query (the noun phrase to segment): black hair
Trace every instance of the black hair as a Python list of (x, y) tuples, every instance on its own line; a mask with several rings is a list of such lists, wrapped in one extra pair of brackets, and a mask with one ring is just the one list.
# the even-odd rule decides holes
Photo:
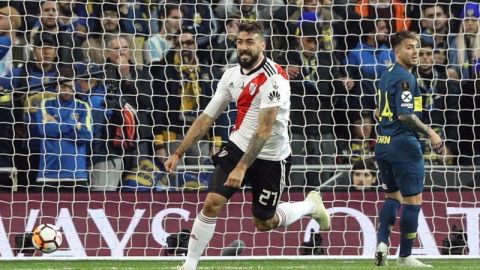
[(433, 49), (435, 48), (433, 43), (423, 38), (420, 39), (421, 43), (420, 41), (421, 45), (421, 48), (427, 47), (431, 47)]
[(238, 32), (245, 32), (255, 34), (259, 34), (263, 39), (264, 37), (264, 30), (263, 25), (259, 22), (241, 22), (239, 26)]
[(443, 12), (446, 13), (448, 9), (448, 7), (444, 6), (446, 5), (435, 3), (437, 2), (432, 2), (434, 3), (425, 3), (421, 5), (421, 8), (422, 12), (426, 12), (424, 11), (429, 8), (434, 8), (438, 7), (442, 8)]
[(367, 170), (371, 171), (371, 173), (375, 178), (377, 175), (377, 168), (375, 164), (375, 162), (373, 158), (365, 158), (367, 159), (362, 159), (354, 163), (352, 167), (352, 173), (357, 170)]
[(161, 29), (162, 28), (165, 22), (165, 20), (172, 12), (173, 11), (178, 9), (181, 13), (182, 12), (181, 8), (179, 4), (165, 4), (161, 6), (160, 7), (159, 12), (158, 25)]

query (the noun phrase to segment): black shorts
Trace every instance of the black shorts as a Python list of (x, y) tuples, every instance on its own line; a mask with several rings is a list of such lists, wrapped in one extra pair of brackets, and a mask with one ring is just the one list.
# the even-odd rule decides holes
[[(252, 189), (252, 215), (261, 220), (268, 220), (274, 216), (278, 203), (289, 174), (291, 165), (289, 156), (286, 160), (276, 161), (272, 161), (257, 159), (254, 162), (247, 170), (244, 178), (242, 182), (242, 187), (249, 183)], [(215, 167), (215, 171), (212, 180), (209, 184), (209, 191), (220, 194), (229, 200), (233, 194), (239, 190), (235, 188), (227, 187), (224, 184), (227, 180), (229, 174), (235, 167), (244, 154), (234, 143), (228, 142), (217, 154), (212, 157)]]

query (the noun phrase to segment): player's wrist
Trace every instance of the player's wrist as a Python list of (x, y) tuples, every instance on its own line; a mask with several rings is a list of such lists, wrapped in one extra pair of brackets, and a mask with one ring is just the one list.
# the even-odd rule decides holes
[(239, 161), (236, 166), (237, 168), (242, 170), (245, 171), (248, 169), (247, 163), (246, 165), (243, 161)]
[(436, 134), (436, 133), (432, 128), (428, 127), (427, 132), (427, 133), (430, 138), (435, 136)]

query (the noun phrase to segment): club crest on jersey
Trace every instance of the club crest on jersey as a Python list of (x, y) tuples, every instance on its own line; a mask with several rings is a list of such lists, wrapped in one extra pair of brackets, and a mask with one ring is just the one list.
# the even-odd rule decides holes
[(250, 83), (249, 90), (249, 94), (252, 95), (255, 93), (257, 86), (256, 84), (252, 83)]
[(273, 81), (273, 87), (274, 89), (278, 89), (277, 81), (275, 81), (277, 80)]
[(402, 80), (401, 85), (402, 90), (406, 91), (410, 89), (410, 85), (409, 82), (405, 81), (403, 81)]

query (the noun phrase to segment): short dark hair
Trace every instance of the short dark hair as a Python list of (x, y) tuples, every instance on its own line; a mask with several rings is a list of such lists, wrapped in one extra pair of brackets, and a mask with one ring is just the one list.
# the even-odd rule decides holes
[(261, 23), (257, 22), (242, 22), (239, 26), (238, 30), (239, 34), (241, 32), (246, 32), (248, 33), (259, 34), (263, 39), (264, 35), (264, 29)]
[(377, 167), (373, 158), (364, 158), (366, 159), (362, 159), (355, 162), (352, 167), (352, 172), (358, 170), (367, 170), (371, 171), (372, 174), (375, 178), (377, 175)]
[(67, 82), (69, 82), (75, 80), (75, 72), (73, 66), (70, 64), (59, 64), (58, 67), (58, 72), (59, 76), (57, 78), (58, 83), (61, 84)]
[(391, 38), (390, 42), (391, 44), (391, 48), (394, 49), (401, 44), (404, 40), (409, 39), (413, 39), (418, 41), (419, 42), (420, 42), (418, 34), (412, 31), (402, 31), (395, 33)]
[(425, 38), (420, 38), (421, 48), (430, 47), (433, 49), (435, 48), (434, 44)]
[(113, 40), (119, 39), (123, 39), (127, 41), (128, 45), (128, 48), (131, 49), (133, 45), (132, 43), (131, 45), (131, 40), (128, 35), (124, 34), (114, 34), (112, 35), (108, 35), (105, 40), (105, 43), (107, 47), (108, 48)]
[(116, 17), (120, 17), (119, 10), (118, 10), (119, 8), (117, 4), (110, 2), (105, 2), (101, 4), (99, 12), (101, 13), (99, 14), (102, 18), (105, 17), (105, 13), (108, 11), (112, 11), (118, 16)]
[[(435, 3), (435, 2), (433, 3), (426, 3), (422, 5), (421, 4), (421, 8), (422, 12), (426, 12), (424, 11), (429, 8), (433, 8), (440, 7), (445, 14), (447, 9), (448, 11), (448, 7), (444, 6), (446, 5)], [(422, 15), (423, 17), (423, 14)]]
[(49, 45), (53, 47), (58, 47), (58, 42), (57, 40), (58, 36), (49, 32), (39, 32), (35, 34), (33, 38), (33, 45), (37, 47), (42, 47), (46, 45)]
[(235, 20), (241, 20), (241, 16), (240, 16), (236, 14), (231, 14), (233, 15), (230, 15), (226, 18), (225, 23), (225, 25), (227, 25)]
[(195, 39), (198, 33), (196, 29), (195, 28), (195, 27), (189, 25), (187, 26), (182, 26), (181, 29), (180, 28), (177, 34), (179, 34), (177, 35), (189, 33), (190, 34), (191, 34)]

